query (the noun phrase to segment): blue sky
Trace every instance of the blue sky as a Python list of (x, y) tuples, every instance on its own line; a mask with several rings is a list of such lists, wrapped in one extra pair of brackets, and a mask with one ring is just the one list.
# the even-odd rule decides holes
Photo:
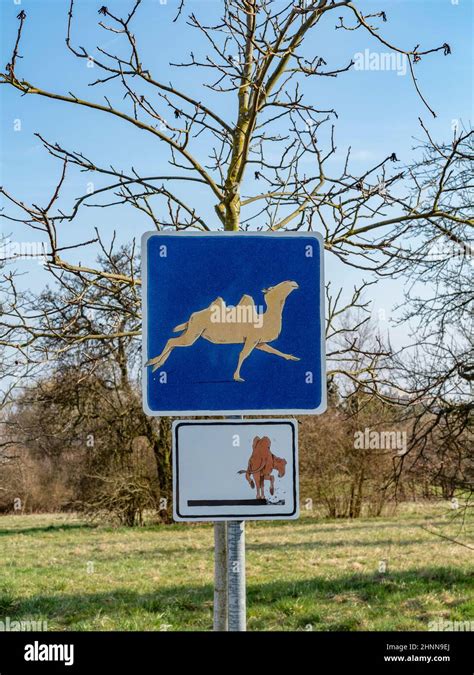
[[(420, 138), (419, 115), (437, 140), (451, 139), (453, 119), (470, 125), (473, 109), (473, 47), (472, 30), (473, 6), (471, 0), (393, 0), (357, 3), (364, 13), (385, 10), (389, 20), (380, 26), (385, 38), (406, 49), (421, 44), (421, 50), (449, 42), (453, 55), (432, 54), (415, 66), (421, 88), (438, 116), (434, 120), (417, 96), (409, 77), (393, 71), (351, 71), (336, 78), (309, 78), (305, 83), (306, 100), (321, 108), (335, 108), (339, 116), (336, 126), (337, 162), (351, 144), (355, 171), (396, 153), (403, 164), (413, 159), (414, 138)], [(61, 167), (49, 157), (33, 134), (37, 132), (71, 150), (79, 150), (95, 161), (129, 170), (132, 165), (143, 174), (155, 175), (167, 166), (162, 147), (137, 129), (128, 129), (125, 123), (97, 113), (32, 96), (20, 97), (15, 90), (1, 85), (1, 183), (13, 194), (33, 203), (46, 204)], [(16, 75), (44, 88), (100, 100), (99, 92), (86, 85), (97, 72), (67, 51), (64, 44), (68, 4), (67, 0), (1, 0), (1, 64), (8, 63), (18, 23), (16, 17), (21, 8), (28, 14)], [(236, 116), (230, 100), (200, 88), (200, 80), (190, 69), (173, 70), (168, 62), (187, 60), (190, 51), (202, 53), (200, 34), (186, 27), (183, 18), (175, 25), (171, 21), (176, 11), (177, 1), (146, 0), (133, 25), (145, 64), (157, 78), (179, 84), (195, 97), (215, 106), (231, 124)], [(327, 13), (319, 28), (308, 37), (304, 52), (309, 56), (322, 55), (330, 67), (344, 67), (358, 51), (388, 51), (365, 32), (334, 30), (340, 11)], [(107, 239), (115, 228), (120, 242), (140, 236), (151, 224), (128, 208), (112, 209), (86, 209), (75, 226), (81, 229), (80, 239), (85, 239), (96, 225)], [(95, 44), (113, 51), (120, 48), (118, 39), (96, 28), (101, 1), (77, 0), (73, 41), (95, 55)], [(388, 281), (370, 290), (376, 309), (384, 309), (387, 317), (394, 302), (401, 299), (401, 281)], [(327, 258), (328, 277), (349, 290), (361, 275)], [(70, 175), (61, 203), (69, 211), (73, 198), (84, 192), (90, 176), (75, 172)], [(219, 0), (187, 0), (186, 6), (207, 23), (219, 16)], [(192, 194), (193, 202), (212, 228), (217, 226), (211, 194), (201, 191)], [(36, 287), (45, 282), (45, 273), (37, 263), (21, 262), (21, 271), (28, 271), (21, 282)], [(31, 231), (2, 223), (3, 231), (15, 240), (32, 240)], [(109, 0), (106, 4), (119, 15), (132, 6), (131, 0)], [(77, 241), (76, 232), (63, 230), (63, 245)], [(113, 101), (121, 100), (112, 85), (107, 89)], [(21, 131), (14, 131), (14, 119), (21, 120)], [(254, 189), (248, 182), (243, 192)], [(81, 260), (86, 262), (88, 254), (81, 253)]]

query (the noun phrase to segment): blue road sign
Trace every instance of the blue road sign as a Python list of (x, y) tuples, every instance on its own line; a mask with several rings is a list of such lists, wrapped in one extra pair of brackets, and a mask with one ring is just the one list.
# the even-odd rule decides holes
[(203, 233), (149, 232), (142, 237), (143, 326), (143, 396), (145, 412), (150, 415), (314, 414), (324, 412), (326, 405), (326, 387), (324, 335), (323, 241), (317, 233)]

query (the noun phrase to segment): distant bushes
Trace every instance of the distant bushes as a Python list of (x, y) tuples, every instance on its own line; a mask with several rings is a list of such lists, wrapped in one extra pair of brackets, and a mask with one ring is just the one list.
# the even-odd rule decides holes
[[(30, 512), (80, 511), (89, 517), (130, 526), (142, 525), (145, 513), (153, 512), (163, 523), (171, 520), (171, 440), (169, 419), (149, 419), (142, 413), (140, 395), (136, 388), (111, 382), (106, 373), (88, 375), (69, 368), (40, 383), (23, 394), (5, 422), (0, 453), (0, 512)], [(354, 394), (343, 401), (332, 395), (328, 411), (322, 416), (300, 417), (300, 493), (302, 506), (332, 518), (357, 518), (361, 516), (378, 516), (394, 508), (397, 501), (436, 498), (450, 499), (466, 477), (468, 462), (457, 439), (451, 451), (445, 437), (433, 438), (415, 462), (418, 448), (410, 448), (410, 423), (400, 418), (397, 409), (371, 397)], [(410, 461), (404, 461), (408, 449)]]
[[(122, 387), (113, 381), (109, 373), (84, 374), (72, 368), (63, 370), (26, 391), (16, 402), (15, 408), (5, 420), (4, 449), (0, 454), (0, 511), (47, 512), (66, 510), (82, 511), (91, 517), (111, 520), (127, 525), (142, 524), (144, 509), (155, 509), (167, 521), (171, 467), (168, 448), (163, 449), (164, 423), (146, 418), (142, 410), (139, 392), (129, 385)], [(162, 451), (166, 454), (162, 462)]]

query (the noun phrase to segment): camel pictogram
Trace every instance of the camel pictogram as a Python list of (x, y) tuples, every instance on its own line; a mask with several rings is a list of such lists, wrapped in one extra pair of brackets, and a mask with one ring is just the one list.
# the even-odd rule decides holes
[(245, 474), (246, 479), (253, 490), (256, 486), (256, 499), (265, 499), (264, 490), (264, 480), (270, 480), (270, 494), (274, 496), (274, 486), (275, 478), (272, 473), (275, 469), (281, 479), (285, 474), (287, 461), (274, 455), (271, 451), (271, 442), (269, 438), (265, 436), (261, 438), (257, 436), (253, 439), (252, 452), (248, 462), (247, 469), (238, 471), (238, 474)]
[(282, 329), (282, 315), (284, 306), (289, 294), (300, 287), (295, 281), (285, 281), (263, 290), (266, 308), (263, 314), (258, 314), (253, 298), (244, 294), (236, 308), (240, 311), (235, 314), (240, 317), (237, 323), (218, 319), (227, 315), (224, 301), (220, 296), (205, 309), (192, 313), (188, 320), (174, 328), (173, 332), (182, 332), (180, 336), (169, 339), (159, 355), (147, 361), (146, 366), (152, 366), (153, 373), (163, 365), (176, 347), (189, 347), (201, 337), (215, 344), (243, 344), (233, 377), (234, 381), (243, 382), (240, 372), (243, 362), (256, 349), (293, 361), (300, 361), (298, 357), (284, 353), (268, 344), (278, 338)]

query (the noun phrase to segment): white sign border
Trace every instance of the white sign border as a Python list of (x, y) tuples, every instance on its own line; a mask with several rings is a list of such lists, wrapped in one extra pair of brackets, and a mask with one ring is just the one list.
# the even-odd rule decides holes
[[(141, 238), (142, 306), (142, 400), (144, 413), (149, 416), (168, 417), (195, 416), (270, 415), (316, 415), (324, 413), (327, 407), (326, 361), (325, 340), (325, 304), (324, 281), (324, 241), (322, 235), (318, 232), (306, 232), (302, 231), (290, 232), (226, 231), (192, 232), (162, 231), (156, 230), (143, 233)], [(148, 239), (155, 235), (193, 237), (229, 236), (236, 237), (253, 236), (296, 237), (300, 236), (316, 238), (320, 244), (319, 248), (320, 254), (319, 262), (320, 276), (319, 282), (320, 294), (320, 310), (321, 334), (320, 355), (321, 378), (323, 381), (321, 403), (317, 408), (312, 409), (306, 408), (302, 409), (292, 408), (258, 409), (202, 410), (181, 410), (177, 411), (165, 410), (152, 410), (148, 404), (148, 382), (147, 369), (145, 365), (148, 359), (147, 353), (148, 347), (147, 295), (148, 283), (147, 273), (148, 267)]]
[[(204, 522), (245, 520), (296, 520), (300, 517), (299, 494), (299, 468), (298, 421), (294, 419), (276, 419), (271, 419), (193, 420), (174, 420), (172, 427), (172, 461), (173, 483), (173, 521), (178, 522)], [(293, 446), (292, 450), (293, 456), (293, 487), (294, 511), (290, 514), (275, 514), (251, 515), (247, 514), (239, 516), (235, 514), (227, 515), (212, 515), (208, 516), (200, 515), (192, 516), (188, 515), (184, 516), (179, 515), (178, 511), (179, 491), (178, 486), (179, 470), (177, 458), (178, 448), (178, 430), (180, 426), (224, 425), (229, 426), (249, 425), (260, 426), (266, 424), (289, 424), (292, 429)]]

